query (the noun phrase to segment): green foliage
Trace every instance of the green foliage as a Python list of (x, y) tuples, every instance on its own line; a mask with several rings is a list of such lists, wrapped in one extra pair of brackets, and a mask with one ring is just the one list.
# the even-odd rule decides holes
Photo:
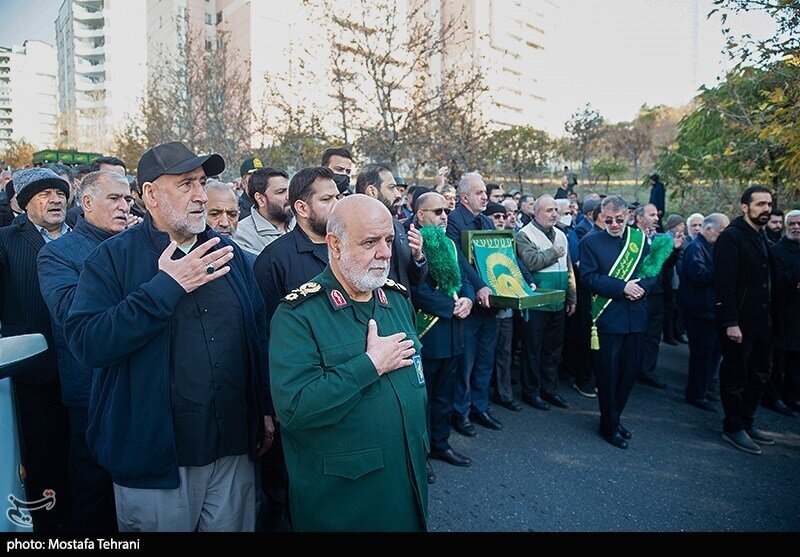
[(597, 181), (601, 179), (605, 180), (607, 188), (609, 185), (611, 180), (617, 177), (621, 176), (629, 170), (627, 166), (621, 160), (610, 158), (600, 158), (591, 165), (592, 186), (596, 185)]
[(546, 132), (534, 128), (530, 126), (515, 126), (507, 129), (494, 132), (489, 138), (487, 147), (491, 166), (495, 174), (515, 177), (520, 188), (522, 188), (523, 179), (530, 179), (545, 168), (555, 145)]

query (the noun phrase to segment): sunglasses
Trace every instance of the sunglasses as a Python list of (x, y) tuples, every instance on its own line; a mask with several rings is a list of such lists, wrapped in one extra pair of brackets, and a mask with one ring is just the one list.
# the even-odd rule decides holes
[(612, 224), (616, 221), (616, 223), (621, 225), (626, 223), (627, 218), (621, 217), (617, 217), (616, 219), (612, 218), (605, 218), (603, 222), (607, 225), (611, 225)]
[(508, 216), (504, 213), (496, 213), (491, 216), (495, 219), (504, 219)]
[(421, 211), (426, 212), (432, 212), (437, 216), (441, 216), (442, 214), (449, 215), (451, 211), (449, 208), (437, 208), (435, 209), (424, 209)]

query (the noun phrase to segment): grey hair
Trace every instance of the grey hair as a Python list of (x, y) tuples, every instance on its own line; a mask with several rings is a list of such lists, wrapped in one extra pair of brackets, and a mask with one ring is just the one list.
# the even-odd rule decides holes
[(628, 207), (628, 202), (620, 196), (614, 195), (605, 198), (601, 204), (601, 211), (605, 211), (606, 209), (626, 211)]
[(452, 192), (456, 192), (456, 188), (450, 184), (446, 184), (441, 188), (440, 193), (443, 194), (452, 191)]
[(699, 213), (695, 213), (691, 215), (686, 219), (687, 224), (691, 220), (699, 218), (700, 220), (705, 221), (705, 216)]
[(344, 219), (331, 212), (328, 218), (326, 228), (326, 232), (334, 235), (338, 237), (342, 243), (347, 243), (346, 234), (346, 227)]
[(236, 194), (232, 187), (227, 183), (214, 179), (207, 179), (205, 183), (205, 190), (213, 190), (233, 193), (235, 196)]
[(572, 202), (568, 199), (560, 198), (562, 199), (557, 199), (555, 200), (559, 211), (561, 211), (566, 208), (568, 209), (570, 205)]
[(533, 207), (534, 212), (538, 211), (541, 207), (542, 201), (545, 200), (553, 200), (557, 202), (552, 196), (548, 194), (544, 194), (534, 200)]
[(100, 170), (87, 174), (83, 179), (79, 187), (78, 196), (79, 204), (85, 194), (95, 199), (99, 198), (102, 183), (105, 179), (112, 180), (124, 185), (130, 190), (130, 186), (126, 177), (115, 172), (104, 170)]
[(796, 209), (788, 212), (785, 216), (785, 220), (784, 224), (788, 226), (788, 220), (789, 218), (800, 217), (800, 210)]
[(726, 224), (726, 220), (729, 224), (729, 220), (727, 216), (721, 213), (713, 213), (703, 219), (703, 231), (710, 230), (715, 231), (719, 230), (722, 226)]
[(460, 198), (463, 195), (470, 195), (470, 183), (474, 180), (483, 180), (482, 176), (477, 172), (469, 172), (464, 174), (463, 174), (458, 186), (457, 194)]

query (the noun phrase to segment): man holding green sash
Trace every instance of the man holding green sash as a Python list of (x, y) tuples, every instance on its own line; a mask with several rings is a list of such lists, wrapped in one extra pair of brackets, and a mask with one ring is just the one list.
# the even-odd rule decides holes
[(606, 226), (605, 230), (585, 237), (581, 243), (581, 280), (591, 295), (592, 329), (592, 347), (595, 351), (598, 394), (601, 416), (600, 433), (607, 442), (619, 448), (625, 449), (632, 434), (619, 422), (642, 363), (644, 335), (647, 327), (646, 295), (656, 282), (654, 278), (636, 279), (640, 265), (649, 251), (644, 235), (637, 229), (626, 226), (627, 201), (618, 196), (610, 196), (603, 201), (601, 207), (601, 220)]
[[(454, 451), (449, 443), (454, 402), (453, 392), (455, 375), (458, 367), (458, 356), (464, 351), (464, 320), (471, 312), (475, 296), (474, 289), (466, 274), (468, 263), (462, 253), (445, 234), (449, 210), (447, 201), (440, 193), (430, 192), (422, 195), (416, 202), (414, 220), (424, 238), (423, 247), (428, 264), (429, 273), (423, 280), (411, 287), (411, 299), (416, 312), (417, 334), (422, 344), (422, 365), (428, 396), (427, 418), (431, 444), (430, 457), (457, 466), (466, 467), (472, 465), (469, 458)], [(427, 477), (429, 483), (435, 482), (435, 473), (428, 463)]]

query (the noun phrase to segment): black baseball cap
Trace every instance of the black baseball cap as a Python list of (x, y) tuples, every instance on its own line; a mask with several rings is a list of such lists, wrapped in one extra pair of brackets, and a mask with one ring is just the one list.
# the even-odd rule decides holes
[(140, 187), (146, 182), (152, 182), (162, 175), (178, 175), (190, 172), (202, 166), (206, 176), (215, 176), (221, 174), (225, 168), (225, 161), (219, 154), (197, 155), (179, 141), (175, 141), (155, 146), (144, 153), (138, 162), (137, 169), (137, 180)]
[(243, 177), (248, 174), (252, 173), (258, 169), (264, 168), (264, 166), (260, 159), (256, 157), (245, 159), (240, 166), (240, 176)]

